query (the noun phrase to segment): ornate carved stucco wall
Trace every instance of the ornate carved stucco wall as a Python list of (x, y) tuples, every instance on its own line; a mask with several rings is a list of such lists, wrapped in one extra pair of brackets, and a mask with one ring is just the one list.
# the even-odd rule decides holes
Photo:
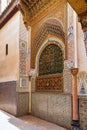
[[(67, 82), (65, 87), (63, 93), (60, 94), (55, 92), (35, 92), (35, 79), (37, 75), (38, 77), (38, 58), (40, 55), (43, 49), (47, 46), (49, 42), (57, 42), (61, 48), (64, 55), (63, 56), (64, 60), (66, 59), (68, 58), (66, 57), (67, 51), (67, 43), (66, 45), (67, 38), (66, 40), (67, 32), (66, 34), (67, 26), (67, 4), (65, 1), (61, 3), (60, 1), (60, 4), (56, 1), (51, 7), (47, 8), (48, 12), (46, 12), (43, 14), (37, 17), (37, 18), (35, 21), (31, 20), (31, 30), (32, 28), (31, 35), (31, 68), (33, 68), (34, 69), (32, 78), (31, 82), (32, 86), (32, 114), (41, 118), (48, 120), (66, 127), (71, 128), (72, 110), (71, 105), (72, 107), (71, 96), (71, 82), (67, 81), (66, 74), (65, 76), (64, 85), (66, 81)], [(71, 80), (69, 69), (68, 65), (66, 66), (64, 61), (64, 69), (63, 74), (69, 72), (69, 78), (70, 76), (69, 80)], [(54, 104), (56, 107), (53, 120), (50, 119), (54, 108), (52, 108), (52, 104)], [(62, 117), (62, 112), (66, 111), (67, 111), (65, 117)], [(56, 106), (56, 103), (57, 102), (60, 104)], [(65, 99), (65, 103), (63, 101), (63, 97)], [(63, 107), (61, 106), (64, 106), (65, 110), (63, 110)], [(68, 116), (68, 111), (70, 111), (69, 115)], [(59, 116), (60, 118), (60, 120), (56, 120), (58, 119)], [(49, 108), (46, 106), (49, 104)], [(67, 104), (67, 108), (66, 109), (66, 105), (65, 104)], [(70, 83), (69, 87), (68, 84), (68, 83)], [(68, 64), (68, 63), (66, 61), (66, 64)], [(67, 126), (65, 125), (66, 123), (67, 125)], [(59, 110), (61, 111), (56, 111)], [(49, 99), (49, 103), (48, 102)], [(54, 101), (56, 100), (56, 102)], [(49, 109), (49, 111), (47, 110)], [(67, 118), (67, 122), (66, 120)], [(66, 69), (66, 72), (65, 71)], [(67, 89), (68, 88), (70, 89)], [(65, 93), (67, 94), (64, 94)], [(44, 100), (45, 99), (47, 100)]]
[[(42, 38), (41, 39), (40, 41), (40, 37), (36, 38), (37, 35), (39, 34), (39, 30), (43, 32), (41, 32), (40, 33), (42, 33), (43, 38), (44, 36), (43, 35), (44, 26), (43, 28), (44, 23), (50, 19), (55, 19), (60, 22), (59, 26), (61, 23), (64, 32), (65, 34), (66, 28), (66, 5), (65, 1), (62, 5), (60, 2), (60, 6), (59, 3), (57, 4), (57, 3), (56, 1), (54, 5), (53, 3), (53, 7), (49, 7), (49, 10), (51, 10), (50, 14), (49, 11), (47, 14), (47, 12), (43, 14), (43, 18), (41, 14), (39, 17), (36, 17), (38, 18), (34, 21), (32, 21), (32, 27), (31, 25), (32, 30), (31, 43), (32, 41), (31, 46), (32, 48), (31, 49), (32, 53), (31, 51), (31, 67), (34, 68), (35, 68), (35, 60), (36, 54), (42, 43), (42, 42), (46, 39)], [(47, 39), (55, 34), (51, 34), (52, 35), (45, 35)], [(33, 47), (37, 45), (36, 44), (39, 40), (39, 48), (37, 47), (38, 48)], [(46, 32), (48, 28), (45, 27), (46, 30), (44, 31)], [(64, 43), (65, 44), (66, 44), (65, 40)], [(58, 5), (59, 5), (59, 7), (58, 9)], [(51, 33), (47, 32), (49, 34)], [(55, 5), (55, 9), (54, 7)], [(56, 37), (55, 35), (54, 37)], [(60, 13), (57, 13), (58, 12)]]

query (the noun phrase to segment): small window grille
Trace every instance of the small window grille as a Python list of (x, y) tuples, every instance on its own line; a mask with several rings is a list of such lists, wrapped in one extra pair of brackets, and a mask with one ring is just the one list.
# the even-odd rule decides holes
[(8, 44), (6, 44), (6, 55), (8, 55)]

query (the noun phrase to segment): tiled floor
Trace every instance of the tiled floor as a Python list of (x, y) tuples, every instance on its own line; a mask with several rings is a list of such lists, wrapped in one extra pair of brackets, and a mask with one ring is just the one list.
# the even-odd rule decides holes
[(0, 130), (67, 130), (63, 128), (56, 125), (40, 119), (29, 115), (20, 117), (21, 118), (17, 118), (5, 112), (0, 110)]

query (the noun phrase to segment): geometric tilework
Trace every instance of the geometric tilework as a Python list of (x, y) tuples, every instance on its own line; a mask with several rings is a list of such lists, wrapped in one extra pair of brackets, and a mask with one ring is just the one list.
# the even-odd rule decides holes
[(57, 124), (61, 126), (65, 127), (69, 129), (71, 129), (72, 111), (72, 106), (71, 99), (71, 95), (67, 95), (61, 94), (54, 92), (51, 93), (47, 92), (43, 93), (45, 92), (34, 92), (36, 93), (32, 93), (32, 115), (39, 117), (43, 119)]
[(85, 95), (84, 97), (80, 97), (79, 100), (80, 100), (79, 103), (79, 107), (80, 121), (80, 129), (83, 130), (87, 130), (87, 97)]
[(28, 110), (29, 98), (29, 93), (25, 92), (26, 93), (22, 92), (24, 93), (18, 93), (18, 116), (28, 114)]

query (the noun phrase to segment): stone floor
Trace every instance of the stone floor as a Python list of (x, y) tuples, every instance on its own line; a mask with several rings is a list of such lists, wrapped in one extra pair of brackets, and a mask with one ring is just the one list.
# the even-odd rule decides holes
[(58, 126), (52, 123), (50, 123), (46, 121), (40, 119), (29, 115), (25, 116), (24, 116), (17, 118), (5, 112), (0, 110), (0, 130), (65, 130), (67, 129)]

